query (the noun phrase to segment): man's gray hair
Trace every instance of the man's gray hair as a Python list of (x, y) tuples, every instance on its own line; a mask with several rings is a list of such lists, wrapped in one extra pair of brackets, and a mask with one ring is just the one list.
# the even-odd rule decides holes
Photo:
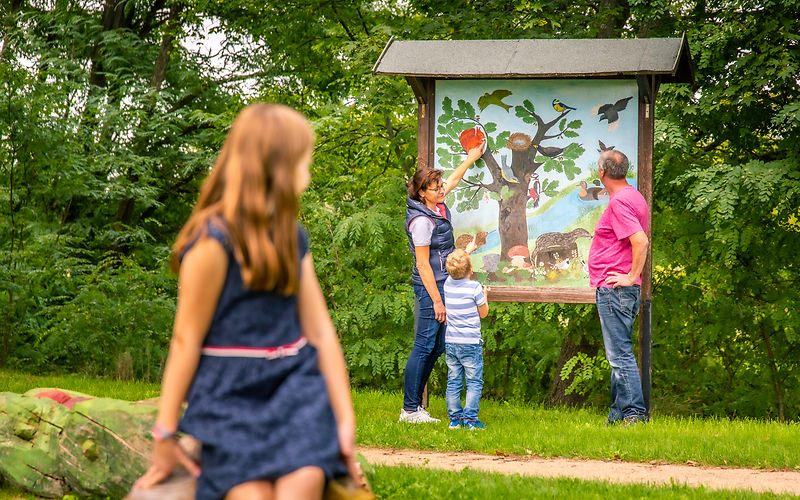
[(625, 154), (616, 150), (609, 150), (603, 152), (600, 156), (599, 165), (611, 179), (619, 180), (620, 179), (625, 179), (629, 169), (629, 161)]

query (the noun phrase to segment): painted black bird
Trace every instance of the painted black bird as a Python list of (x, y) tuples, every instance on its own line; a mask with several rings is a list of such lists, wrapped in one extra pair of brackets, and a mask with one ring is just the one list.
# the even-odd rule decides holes
[(560, 113), (566, 110), (576, 110), (576, 108), (569, 106), (557, 99), (553, 99), (552, 104), (553, 107), (556, 111)]
[(511, 91), (504, 89), (499, 89), (490, 93), (484, 93), (478, 100), (478, 105), (481, 111), (490, 105), (494, 105), (504, 108), (507, 113), (512, 106), (501, 101), (506, 97), (512, 95)]
[(600, 121), (605, 119), (608, 121), (609, 125), (615, 122), (619, 119), (619, 112), (625, 109), (629, 100), (633, 98), (631, 95), (630, 97), (624, 98), (617, 101), (613, 104), (604, 104), (599, 106), (592, 114), (595, 115), (600, 115)]
[(534, 146), (540, 154), (551, 158), (555, 158), (559, 156), (564, 152), (565, 148), (555, 147), (549, 147), (537, 145), (538, 146)]
[(602, 141), (598, 140), (600, 148), (600, 149), (596, 150), (601, 153), (605, 151), (612, 150), (616, 147), (614, 146), (606, 146)]

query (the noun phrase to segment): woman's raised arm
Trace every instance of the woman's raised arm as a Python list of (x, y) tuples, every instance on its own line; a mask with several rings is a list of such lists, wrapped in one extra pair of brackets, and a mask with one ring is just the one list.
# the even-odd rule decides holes
[(482, 156), (484, 143), (482, 141), (481, 144), (469, 151), (467, 157), (450, 175), (444, 182), (445, 192), (445, 196), (459, 184), (467, 170)]

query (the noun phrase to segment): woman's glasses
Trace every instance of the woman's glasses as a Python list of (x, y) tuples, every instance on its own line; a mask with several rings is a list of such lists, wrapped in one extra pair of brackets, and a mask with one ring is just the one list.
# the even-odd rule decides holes
[(443, 184), (441, 184), (435, 187), (427, 188), (426, 189), (427, 191), (436, 192), (440, 191), (444, 191), (445, 189)]

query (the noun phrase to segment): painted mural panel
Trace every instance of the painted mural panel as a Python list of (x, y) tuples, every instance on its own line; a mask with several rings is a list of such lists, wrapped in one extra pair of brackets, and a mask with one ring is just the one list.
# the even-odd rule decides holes
[(597, 178), (597, 161), (600, 150), (618, 149), (632, 161), (628, 182), (637, 186), (638, 103), (636, 82), (632, 80), (437, 80), (436, 85), (435, 147), (434, 162), (448, 174), (466, 157), (466, 151), (485, 140), (486, 146), (483, 156), (467, 173), (459, 186), (449, 194), (446, 201), (452, 212), (457, 247), (464, 248), (474, 238), (479, 247), (471, 256), (475, 278), (486, 285), (579, 288), (590, 287), (586, 262), (594, 226), (608, 202), (608, 195)]

